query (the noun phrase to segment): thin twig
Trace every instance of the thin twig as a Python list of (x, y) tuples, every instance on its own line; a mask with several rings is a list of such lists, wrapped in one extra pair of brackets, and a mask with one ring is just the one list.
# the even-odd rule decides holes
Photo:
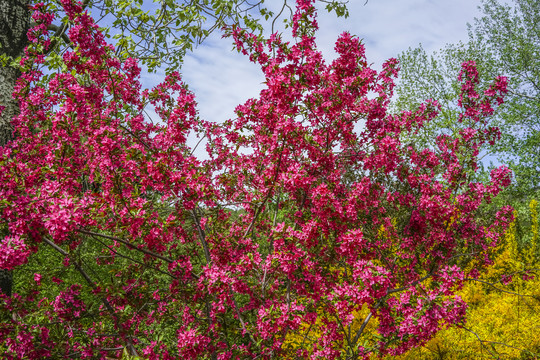
[(237, 316), (241, 324), (244, 333), (247, 333), (250, 339), (254, 345), (257, 344), (251, 333), (247, 328), (245, 323), (240, 312), (235, 299), (234, 294), (230, 285), (229, 284), (230, 293)]
[(482, 340), (477, 333), (465, 327), (461, 327), (465, 330), (468, 331), (476, 336), (477, 338), (480, 342), (481, 346), (487, 350), (491, 356), (495, 358), (496, 359), (500, 359), (499, 357), (494, 355), (484, 344), (484, 342), (488, 342), (489, 341)]
[(195, 225), (196, 225), (199, 237), (204, 250), (206, 261), (209, 266), (211, 263), (211, 259), (208, 245), (206, 241), (206, 238), (205, 233), (200, 224), (200, 221), (196, 214), (196, 210), (192, 210), (191, 213), (194, 220)]
[(497, 287), (491, 283), (483, 280), (471, 278), (466, 278), (463, 280), (474, 281), (475, 281), (486, 284), (490, 286), (499, 291), (504, 292), (510, 294), (516, 295), (522, 298), (526, 296), (526, 297), (530, 297), (534, 299), (537, 299), (537, 297), (533, 295), (520, 294), (509, 290), (505, 290)]
[(84, 234), (97, 236), (105, 238), (119, 242), (133, 249), (154, 257), (164, 261), (168, 263), (173, 263), (174, 261), (172, 259), (165, 257), (146, 249), (140, 248), (133, 244), (132, 244), (125, 240), (112, 236), (93, 232), (81, 229), (78, 229), (77, 231)]

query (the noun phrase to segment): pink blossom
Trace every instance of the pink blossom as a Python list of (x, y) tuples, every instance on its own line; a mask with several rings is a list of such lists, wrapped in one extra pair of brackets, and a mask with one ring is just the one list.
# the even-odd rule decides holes
[(31, 253), (25, 242), (21, 237), (17, 236), (6, 236), (0, 243), (0, 269), (12, 269), (27, 262), (28, 258)]

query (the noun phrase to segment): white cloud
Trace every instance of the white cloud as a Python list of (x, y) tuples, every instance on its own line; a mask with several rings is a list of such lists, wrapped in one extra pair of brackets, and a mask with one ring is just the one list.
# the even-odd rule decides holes
[(203, 118), (210, 121), (221, 122), (234, 116), (234, 110), (236, 106), (250, 98), (256, 96), (263, 86), (264, 77), (258, 67), (254, 64), (250, 63), (248, 58), (232, 49), (231, 40), (212, 37), (192, 53), (185, 57), (181, 75), (185, 81), (195, 93), (199, 106), (200, 113)]

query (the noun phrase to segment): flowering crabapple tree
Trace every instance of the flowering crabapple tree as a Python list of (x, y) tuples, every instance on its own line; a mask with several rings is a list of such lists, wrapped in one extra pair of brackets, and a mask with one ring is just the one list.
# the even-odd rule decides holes
[[(315, 46), (316, 16), (313, 0), (298, 0), (292, 28), (293, 42), (286, 42), (276, 33), (265, 40), (237, 27), (229, 30), (238, 49), (261, 67), (267, 81), (259, 96), (235, 108), (237, 117), (220, 124), (198, 118), (195, 99), (175, 72), (152, 90), (141, 90), (137, 60), (119, 61), (91, 18), (77, 2), (60, 1), (71, 22), (71, 50), (64, 53), (62, 69), (46, 75), (41, 71), (47, 63), (39, 50), (50, 45), (45, 30), (53, 18), (42, 4), (35, 5), (35, 23), (23, 63), (25, 70), (14, 91), (22, 110), (13, 120), (15, 139), (0, 150), (0, 215), (9, 234), (0, 241), (0, 267), (26, 272), (28, 281), (16, 286), (12, 298), (1, 297), (0, 308), (14, 315), (0, 323), (0, 349), (7, 358), (109, 358), (127, 355), (153, 359), (275, 359), (279, 358), (360, 359), (375, 354), (399, 354), (430, 339), (443, 326), (462, 323), (467, 305), (454, 294), (466, 277), (475, 277), (513, 217), (507, 207), (492, 216), (478, 216), (481, 206), (509, 184), (511, 173), (504, 167), (493, 170), (489, 184), (471, 182), (481, 144), (498, 139), (498, 129), (489, 126), (488, 119), (506, 91), (505, 78), (497, 78), (489, 88), (477, 91), (478, 76), (473, 62), (463, 64), (460, 76), (462, 117), (474, 120), (475, 127), (463, 130), (457, 137), (439, 136), (434, 149), (421, 149), (399, 142), (400, 131), (418, 129), (437, 116), (438, 103), (430, 100), (415, 110), (390, 115), (387, 110), (398, 71), (397, 60), (387, 61), (379, 73), (368, 66), (360, 39), (344, 32), (335, 43), (336, 59), (327, 64)], [(186, 140), (191, 132), (207, 137), (208, 160), (198, 160)], [(160, 119), (154, 122), (143, 116), (145, 106), (153, 106)], [(370, 321), (378, 323), (376, 335), (364, 331)], [(368, 309), (366, 318), (354, 318), (361, 309)], [(314, 339), (313, 324), (322, 329)]]

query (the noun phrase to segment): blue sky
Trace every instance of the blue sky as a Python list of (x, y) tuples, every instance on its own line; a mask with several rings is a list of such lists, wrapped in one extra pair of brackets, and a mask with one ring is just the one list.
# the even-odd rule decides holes
[[(409, 47), (416, 47), (421, 43), (428, 53), (439, 49), (448, 43), (467, 40), (467, 23), (474, 23), (474, 17), (480, 17), (479, 9), (480, 0), (369, 0), (365, 6), (365, 0), (350, 0), (348, 5), (351, 16), (347, 19), (339, 18), (321, 9), (318, 14), (319, 30), (317, 38), (319, 47), (327, 59), (332, 59), (334, 43), (340, 33), (347, 31), (363, 39), (365, 44), (368, 63), (373, 63), (377, 70), (385, 59), (396, 56)], [(182, 72), (184, 80), (196, 94), (201, 116), (207, 120), (220, 122), (232, 117), (235, 106), (258, 94), (262, 87), (263, 78), (259, 69), (244, 56), (232, 51), (231, 39), (222, 39), (220, 33), (214, 33), (209, 39), (186, 57)], [(161, 74), (143, 75), (143, 82), (147, 87), (164, 79)], [(279, 6), (282, 0), (267, 0), (268, 7)]]

